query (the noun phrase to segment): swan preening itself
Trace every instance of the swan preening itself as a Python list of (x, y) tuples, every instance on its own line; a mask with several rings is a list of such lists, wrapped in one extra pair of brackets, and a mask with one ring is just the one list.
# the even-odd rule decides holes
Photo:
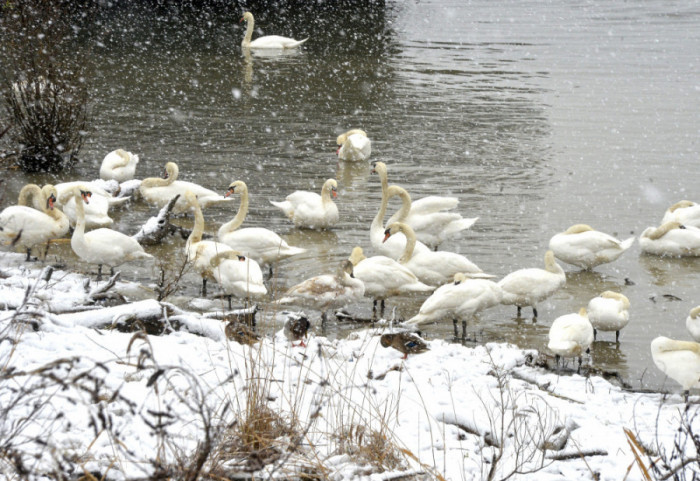
[[(217, 253), (210, 260), (213, 277), (222, 288), (228, 297), (229, 310), (231, 307), (231, 296), (244, 299), (261, 298), (267, 294), (267, 290), (263, 282), (263, 276), (259, 264), (254, 260), (243, 255), (239, 251), (232, 250)], [(199, 248), (206, 249), (200, 244)]]
[(371, 152), (371, 142), (367, 135), (363, 130), (357, 129), (352, 129), (338, 136), (336, 142), (338, 146), (336, 153), (339, 159), (345, 161), (364, 161), (369, 159)]
[(139, 161), (139, 156), (126, 151), (122, 149), (118, 149), (107, 154), (103, 160), (99, 172), (101, 180), (115, 180), (121, 183), (134, 178), (136, 167)]
[(684, 391), (686, 403), (688, 399), (689, 389), (694, 388), (700, 388), (700, 344), (696, 342), (675, 340), (661, 336), (654, 339), (651, 343), (651, 352), (653, 360), (658, 369), (677, 382), (681, 385)]
[(327, 319), (327, 310), (341, 307), (351, 302), (360, 300), (364, 294), (364, 284), (360, 280), (353, 278), (353, 265), (349, 260), (345, 260), (340, 265), (339, 271), (335, 275), (327, 274), (314, 277), (306, 280), (288, 289), (282, 298), (275, 302), (279, 304), (301, 304), (310, 306), (322, 312), (322, 322), (325, 323)]
[[(49, 240), (64, 237), (68, 232), (70, 227), (68, 218), (54, 204), (57, 200), (57, 191), (53, 185), (48, 184), (41, 188), (34, 184), (27, 184), (22, 189), (18, 197), (18, 204), (4, 209), (0, 214), (0, 239), (2, 243), (25, 248), (27, 254), (26, 261), (31, 260), (31, 250), (36, 246), (43, 244), (48, 245)], [(28, 206), (30, 199), (33, 207)]]
[(615, 331), (616, 335), (616, 342), (619, 342), (620, 330), (628, 324), (629, 320), (629, 311), (630, 303), (628, 298), (620, 293), (610, 291), (606, 291), (598, 296), (590, 300), (587, 308), (588, 318), (593, 327), (594, 340), (596, 339), (597, 331)]
[(691, 226), (700, 228), (700, 204), (686, 200), (682, 200), (671, 206), (665, 213), (661, 223), (663, 224), (674, 221), (686, 226)]
[(365, 257), (362, 248), (358, 246), (353, 249), (349, 259), (354, 265), (353, 272), (354, 276), (363, 282), (365, 287), (364, 295), (373, 299), (373, 317), (376, 316), (377, 302), (381, 301), (380, 317), (384, 315), (384, 301), (390, 297), (404, 295), (412, 293), (423, 293), (432, 292), (434, 288), (423, 283), (406, 267), (391, 258), (384, 256)]
[(550, 296), (565, 284), (566, 280), (565, 272), (555, 261), (554, 253), (549, 249), (544, 256), (545, 269), (535, 268), (527, 268), (518, 270), (509, 274), (498, 283), (503, 290), (502, 304), (517, 306), (517, 317), (521, 316), (521, 307), (532, 306), (534, 319), (538, 316), (536, 304)]
[(408, 207), (404, 207), (387, 221), (387, 225), (396, 222), (403, 222), (412, 227), (418, 240), (435, 249), (446, 239), (454, 236), (472, 226), (478, 218), (464, 218), (458, 213), (445, 211), (453, 209), (458, 205), (459, 200), (455, 197), (430, 196), (412, 201), (407, 191), (390, 191), (386, 165), (382, 162), (374, 162), (371, 172), (379, 175), (382, 188), (382, 200), (387, 199), (395, 195), (400, 195), (405, 204), (407, 200)]
[(173, 213), (178, 214), (193, 210), (193, 207), (188, 202), (185, 197), (185, 193), (189, 191), (195, 195), (199, 206), (203, 209), (213, 204), (233, 201), (213, 191), (191, 182), (177, 180), (179, 173), (178, 165), (173, 162), (168, 162), (165, 166), (165, 172), (163, 178), (154, 177), (145, 179), (140, 183), (139, 191), (146, 202), (153, 204), (160, 208), (164, 207), (175, 195), (180, 195), (172, 210)]
[(605, 263), (609, 263), (620, 257), (634, 243), (634, 237), (621, 241), (607, 234), (595, 230), (585, 224), (575, 224), (563, 232), (555, 235), (550, 239), (549, 249), (553, 251), (556, 258), (566, 263), (588, 270)]
[(273, 35), (260, 37), (251, 41), (254, 28), (254, 18), (251, 12), (245, 12), (239, 22), (247, 21), (247, 25), (245, 35), (241, 44), (242, 48), (259, 49), (289, 49), (298, 47), (308, 40), (308, 37), (302, 40), (297, 40), (281, 36)]
[(275, 232), (265, 228), (255, 227), (239, 229), (240, 225), (244, 222), (249, 209), (249, 197), (247, 185), (242, 181), (236, 181), (230, 184), (224, 197), (228, 197), (233, 194), (240, 194), (240, 203), (238, 211), (234, 218), (220, 227), (217, 234), (219, 241), (239, 251), (262, 265), (269, 265), (271, 271), (273, 264), (294, 255), (304, 253), (305, 249), (291, 246)]
[(691, 310), (686, 320), (686, 327), (689, 332), (695, 341), (700, 342), (700, 305)]
[(695, 257), (700, 256), (700, 228), (683, 225), (675, 221), (663, 223), (659, 228), (649, 227), (643, 231), (639, 239), (640, 247), (644, 253), (661, 256), (680, 257)]
[(407, 321), (407, 325), (419, 325), (424, 323), (438, 321), (444, 319), (452, 319), (456, 339), (459, 335), (457, 321), (462, 320), (462, 339), (466, 339), (466, 333), (467, 321), (474, 318), (477, 313), (501, 303), (503, 294), (501, 288), (496, 283), (483, 279), (474, 279), (463, 273), (456, 273), (453, 282), (439, 287), (422, 305), (417, 315)]
[(330, 196), (337, 197), (337, 182), (333, 179), (327, 179), (323, 185), (320, 195), (313, 192), (303, 191), (296, 191), (286, 197), (285, 201), (278, 202), (274, 201), (270, 201), (270, 203), (281, 210), (294, 223), (296, 227), (314, 229), (327, 229), (335, 225), (339, 219), (338, 209)]
[(63, 211), (69, 219), (72, 226), (75, 226), (77, 219), (77, 203), (81, 200), (71, 195), (71, 193), (76, 187), (83, 190), (88, 190), (91, 192), (90, 203), (82, 205), (85, 217), (86, 228), (105, 227), (112, 225), (113, 221), (109, 215), (109, 211), (112, 206), (124, 204), (130, 199), (127, 197), (116, 198), (108, 191), (95, 184), (105, 184), (100, 181), (89, 182), (81, 181), (74, 181), (57, 184), (55, 185), (58, 196), (57, 204)]
[(77, 213), (77, 219), (76, 226), (71, 239), (71, 246), (74, 252), (85, 262), (98, 265), (98, 281), (100, 280), (102, 265), (108, 265), (113, 273), (113, 268), (127, 262), (142, 259), (152, 259), (153, 256), (145, 252), (142, 246), (132, 237), (108, 228), (101, 228), (85, 233), (85, 213), (83, 205), (90, 203), (91, 192), (75, 187), (67, 195), (74, 196)]
[(566, 314), (555, 319), (550, 328), (548, 348), (554, 353), (558, 360), (559, 357), (577, 357), (579, 361), (579, 371), (582, 364), (582, 354), (587, 351), (592, 343), (594, 338), (593, 327), (590, 322), (585, 308), (581, 308), (579, 313)]

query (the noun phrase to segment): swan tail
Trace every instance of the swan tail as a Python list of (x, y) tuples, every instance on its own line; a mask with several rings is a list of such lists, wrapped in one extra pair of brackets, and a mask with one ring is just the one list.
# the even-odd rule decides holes
[(295, 48), (305, 43), (309, 38), (310, 37), (308, 37), (304, 39), (296, 42), (292, 44), (286, 45), (285, 48)]
[(448, 235), (455, 234), (462, 231), (470, 228), (480, 217), (476, 217), (474, 218), (466, 218), (456, 220), (449, 223), (444, 229), (443, 234)]
[(621, 242), (620, 247), (624, 250), (625, 250), (629, 249), (632, 245), (635, 239), (635, 237), (631, 237), (625, 240), (626, 241)]
[(270, 200), (270, 203), (274, 206), (280, 209), (286, 215), (290, 217), (293, 211), (291, 205), (288, 201), (283, 201), (279, 202)]
[(404, 290), (407, 292), (420, 293), (425, 293), (435, 291), (436, 287), (425, 284), (421, 282), (416, 282), (416, 283), (404, 286)]
[(414, 326), (429, 322), (433, 320), (420, 313), (408, 320), (404, 323), (405, 325)]
[(113, 206), (118, 206), (123, 204), (129, 201), (131, 199), (130, 195), (125, 197), (109, 197), (108, 200), (108, 204), (110, 207)]
[(490, 279), (495, 278), (498, 276), (482, 272), (477, 272), (479, 273), (467, 273), (467, 277), (475, 279)]

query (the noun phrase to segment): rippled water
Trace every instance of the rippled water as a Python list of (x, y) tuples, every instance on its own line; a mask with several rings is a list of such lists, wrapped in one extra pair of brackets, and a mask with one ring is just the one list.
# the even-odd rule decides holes
[[(313, 275), (330, 271), (359, 244), (371, 253), (368, 230), (380, 200), (379, 182), (366, 165), (337, 163), (334, 138), (349, 127), (363, 127), (373, 140), (373, 159), (387, 162), (390, 181), (408, 188), (414, 198), (432, 194), (459, 196), (463, 216), (481, 218), (469, 233), (442, 246), (463, 253), (485, 270), (501, 276), (521, 267), (541, 267), (549, 237), (577, 222), (625, 238), (659, 222), (666, 207), (685, 197), (698, 201), (700, 100), (700, 8), (692, 2), (470, 2), (433, 0), (394, 2), (368, 13), (258, 15), (257, 26), (269, 33), (311, 38), (300, 52), (244, 56), (239, 46), (243, 31), (235, 16), (217, 16), (183, 25), (166, 15), (120, 13), (97, 25), (103, 37), (89, 57), (95, 76), (94, 128), (82, 154), (87, 161), (54, 181), (96, 177), (102, 157), (113, 149), (124, 148), (141, 155), (138, 177), (159, 176), (166, 161), (177, 161), (183, 178), (222, 192), (233, 179), (245, 180), (251, 192), (251, 211), (244, 226), (265, 226), (283, 234), (290, 243), (308, 248), (308, 253), (283, 263), (274, 284), (280, 289)], [(637, 244), (619, 260), (586, 273), (567, 266), (567, 286), (540, 307), (539, 321), (515, 320), (515, 308), (493, 308), (469, 326), (483, 340), (509, 340), (525, 347), (545, 349), (548, 329), (555, 317), (576, 310), (605, 289), (620, 290), (632, 300), (631, 321), (617, 347), (606, 332), (591, 352), (595, 366), (620, 372), (634, 387), (677, 388), (656, 371), (649, 352), (649, 341), (658, 335), (688, 339), (683, 323), (691, 307), (700, 304), (700, 261), (640, 257)], [(319, 233), (296, 230), (269, 202), (299, 189), (316, 191), (329, 176), (339, 179), (341, 223), (334, 231)], [(153, 211), (138, 202), (125, 211), (114, 213), (118, 228), (131, 234)], [(217, 207), (205, 212), (210, 233), (233, 216), (234, 207)], [(200, 288), (197, 276), (187, 275), (174, 301), (186, 305)], [(398, 299), (387, 303), (397, 316), (411, 317), (423, 299)], [(130, 265), (122, 269), (124, 277), (148, 282), (156, 276), (154, 269)], [(5, 196), (6, 204), (27, 180), (46, 181), (13, 173)], [(177, 240), (154, 251), (165, 259), (180, 256), (184, 242)], [(431, 337), (451, 337), (450, 322), (424, 328)], [(66, 246), (53, 252), (74, 268), (83, 268)], [(362, 317), (370, 315), (370, 301), (348, 307)], [(331, 326), (331, 336), (353, 326)], [(671, 302), (664, 293), (682, 299)]]

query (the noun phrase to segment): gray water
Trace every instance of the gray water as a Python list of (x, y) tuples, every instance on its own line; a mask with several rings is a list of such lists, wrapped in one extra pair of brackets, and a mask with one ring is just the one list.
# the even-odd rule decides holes
[[(333, 271), (357, 244), (372, 252), (367, 231), (380, 202), (379, 182), (366, 165), (337, 163), (334, 138), (348, 128), (363, 127), (372, 139), (373, 159), (387, 163), (390, 182), (406, 187), (415, 199), (430, 194), (458, 196), (462, 215), (481, 218), (467, 234), (443, 244), (442, 249), (464, 253), (484, 270), (502, 276), (521, 267), (542, 267), (549, 237), (578, 222), (620, 237), (638, 236), (645, 227), (658, 224), (666, 208), (682, 198), (698, 201), (700, 98), (700, 6), (697, 2), (552, 2), (430, 1), (392, 2), (370, 13), (261, 15), (256, 24), (265, 33), (311, 38), (300, 51), (286, 54), (244, 55), (239, 46), (244, 31), (236, 16), (216, 16), (188, 27), (165, 16), (139, 15), (96, 26), (104, 38), (89, 53), (95, 98), (92, 130), (82, 154), (84, 163), (53, 181), (96, 178), (103, 156), (120, 147), (141, 155), (136, 177), (159, 176), (166, 161), (178, 162), (181, 178), (223, 192), (232, 180), (245, 180), (251, 193), (251, 210), (244, 226), (266, 226), (309, 252), (282, 263), (277, 272), (273, 297), (283, 288), (314, 275)], [(545, 351), (549, 326), (556, 317), (577, 310), (605, 289), (619, 290), (631, 299), (631, 320), (617, 346), (610, 332), (592, 347), (593, 366), (618, 372), (636, 388), (679, 389), (653, 366), (648, 343), (658, 335), (689, 340), (683, 324), (691, 308), (700, 303), (700, 260), (641, 257), (637, 243), (620, 260), (585, 273), (567, 265), (567, 286), (539, 306), (539, 320), (515, 319), (515, 308), (502, 306), (485, 312), (468, 329), (482, 341), (508, 341)], [(325, 178), (338, 178), (341, 221), (335, 230), (319, 233), (297, 230), (268, 201), (282, 199), (294, 190), (319, 190)], [(126, 210), (113, 212), (116, 228), (132, 234), (155, 210), (136, 202)], [(172, 301), (188, 307), (201, 286), (197, 275), (187, 273)], [(212, 233), (235, 214), (237, 204), (206, 210), (207, 230)], [(387, 310), (404, 319), (417, 313), (423, 298), (389, 300)], [(124, 278), (152, 284), (157, 269), (127, 264), (120, 269)], [(185, 242), (175, 238), (167, 245), (148, 250), (161, 258), (178, 259)], [(8, 204), (27, 180), (47, 179), (10, 173), (4, 204)], [(74, 269), (86, 269), (64, 245), (51, 254)], [(428, 337), (452, 337), (451, 322), (425, 326)], [(370, 317), (370, 300), (347, 307), (354, 315)], [(330, 325), (327, 336), (343, 335), (356, 325)]]

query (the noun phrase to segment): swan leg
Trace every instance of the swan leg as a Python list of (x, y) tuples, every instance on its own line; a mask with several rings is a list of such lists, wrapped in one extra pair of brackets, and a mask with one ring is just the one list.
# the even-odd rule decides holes
[(581, 373), (580, 372), (582, 365), (582, 356), (579, 356), (578, 360), (579, 362), (577, 370), (577, 373)]
[(689, 390), (685, 390), (684, 392), (684, 396), (685, 404), (688, 405), (689, 401)]
[(467, 321), (463, 319), (462, 324), (462, 340), (464, 341), (467, 339), (466, 336)]
[(27, 255), (25, 261), (27, 262), (31, 261), (31, 249), (29, 248), (27, 248)]
[(385, 302), (385, 300), (383, 299), (381, 300), (380, 309), (380, 317), (383, 318), (384, 318)]
[(98, 264), (98, 269), (97, 282), (99, 282), (101, 281), (102, 271), (102, 264)]
[(517, 310), (517, 318), (519, 319), (521, 316), (521, 306), (516, 306)]
[(597, 335), (597, 331), (594, 327), (593, 331), (594, 335), (594, 342), (596, 339)]
[(203, 277), (202, 280), (202, 289), (201, 294), (202, 292), (202, 297), (206, 297), (207, 293), (206, 285), (207, 283), (207, 279)]
[(560, 370), (560, 357), (557, 353), (555, 356), (555, 361), (558, 373)]
[(535, 306), (532, 307), (533, 313), (533, 320), (536, 320), (538, 316), (537, 310)]
[(455, 337), (457, 340), (459, 337), (459, 333), (458, 329), (457, 318), (453, 319), (453, 325)]
[(226, 298), (227, 296), (228, 305), (228, 309), (231, 310), (232, 308), (232, 295), (227, 295)]
[(620, 332), (618, 329), (616, 332), (616, 343), (619, 344), (619, 340)]
[(373, 300), (373, 304), (372, 317), (374, 321), (377, 317), (376, 313), (377, 309), (377, 303), (378, 303), (377, 299), (375, 299)]

